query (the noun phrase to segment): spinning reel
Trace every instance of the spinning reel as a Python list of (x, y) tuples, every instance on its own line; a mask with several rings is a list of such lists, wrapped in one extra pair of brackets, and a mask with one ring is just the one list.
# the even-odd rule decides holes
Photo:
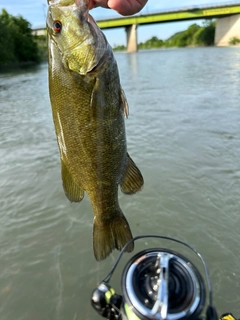
[(129, 260), (122, 273), (121, 286), (122, 295), (116, 294), (114, 289), (108, 284), (120, 260), (128, 245), (137, 240), (147, 238), (158, 238), (176, 242), (187, 247), (197, 255), (201, 261), (204, 267), (209, 300), (206, 315), (206, 320), (218, 320), (217, 314), (212, 302), (212, 290), (211, 283), (207, 266), (200, 253), (186, 243), (176, 239), (168, 237), (155, 235), (137, 236), (126, 244), (108, 275), (99, 285), (94, 291), (92, 295), (92, 305), (97, 312), (105, 318), (111, 320), (195, 320), (203, 318), (202, 314), (205, 307), (206, 295), (206, 290), (204, 282), (201, 275), (196, 267), (185, 257), (177, 252), (162, 248), (147, 249), (139, 252)]

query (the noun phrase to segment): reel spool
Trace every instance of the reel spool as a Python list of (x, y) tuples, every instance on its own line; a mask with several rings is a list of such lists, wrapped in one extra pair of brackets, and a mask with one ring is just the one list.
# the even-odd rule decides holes
[(143, 320), (156, 319), (183, 320), (188, 319), (197, 319), (203, 310), (205, 302), (205, 287), (201, 275), (192, 263), (184, 257), (173, 251), (159, 248), (142, 251), (135, 255), (127, 264), (123, 272), (121, 285), (122, 289), (124, 304), (124, 308), (128, 319), (132, 319), (131, 316), (135, 315), (139, 319)]

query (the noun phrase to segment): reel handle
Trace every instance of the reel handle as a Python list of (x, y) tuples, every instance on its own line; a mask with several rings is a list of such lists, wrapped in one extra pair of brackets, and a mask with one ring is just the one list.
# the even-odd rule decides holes
[(114, 290), (111, 286), (104, 282), (102, 282), (93, 292), (92, 294), (91, 303), (94, 309), (103, 317), (109, 320), (121, 320), (120, 310), (122, 302), (122, 297), (117, 294), (116, 295)]

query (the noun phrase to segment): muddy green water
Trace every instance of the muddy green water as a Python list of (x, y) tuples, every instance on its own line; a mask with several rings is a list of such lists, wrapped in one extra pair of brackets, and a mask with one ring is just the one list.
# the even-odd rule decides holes
[[(116, 53), (122, 84), (130, 106), (130, 115), (126, 123), (129, 152), (141, 170), (145, 179), (145, 186), (141, 193), (131, 196), (123, 196), (119, 190), (120, 205), (128, 220), (134, 235), (153, 233), (176, 237), (189, 243), (200, 251), (208, 264), (213, 284), (214, 300), (219, 314), (230, 311), (240, 318), (240, 48), (194, 48), (141, 52), (134, 54)], [(65, 197), (61, 184), (59, 156), (49, 104), (47, 77), (47, 63), (37, 67), (0, 73), (0, 320), (86, 320), (101, 319), (90, 306), (91, 292), (107, 273), (118, 254), (116, 250), (105, 262), (97, 263), (94, 259), (92, 249), (92, 225), (93, 215), (90, 202), (86, 196), (80, 204), (71, 204)], [(114, 280), (116, 284), (121, 273), (119, 269)], [(142, 246), (152, 245), (144, 241)], [(125, 255), (125, 263), (131, 256)]]

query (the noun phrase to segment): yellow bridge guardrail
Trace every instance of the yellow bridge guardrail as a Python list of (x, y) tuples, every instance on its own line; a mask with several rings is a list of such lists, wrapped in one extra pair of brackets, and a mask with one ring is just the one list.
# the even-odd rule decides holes
[(101, 29), (123, 27), (135, 24), (139, 25), (144, 24), (148, 24), (168, 22), (175, 21), (195, 19), (215, 18), (227, 15), (237, 14), (240, 13), (240, 3), (239, 5), (225, 6), (221, 7), (203, 8), (195, 8), (187, 10), (180, 11), (152, 13), (152, 14), (137, 15), (128, 17), (124, 17), (116, 18), (111, 19), (97, 20), (97, 23)]

